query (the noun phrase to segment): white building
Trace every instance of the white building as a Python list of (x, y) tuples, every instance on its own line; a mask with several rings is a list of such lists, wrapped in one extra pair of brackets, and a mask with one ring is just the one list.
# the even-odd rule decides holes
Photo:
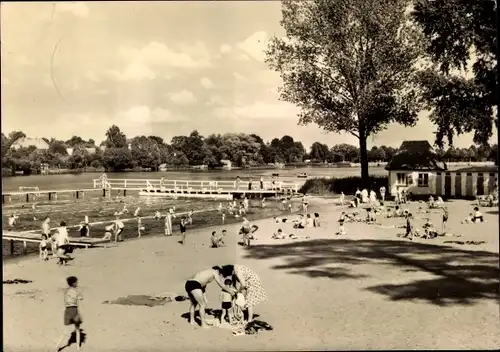
[(49, 143), (48, 143), (44, 140), (41, 138), (34, 138), (24, 137), (26, 138), (21, 138), (15, 142), (13, 143), (12, 148), (17, 150), (18, 149), (22, 147), (27, 148), (31, 146), (35, 146), (37, 150), (47, 150), (49, 147)]
[(394, 197), (399, 189), (405, 189), (415, 195), (429, 195), (442, 196), (446, 198), (454, 197), (459, 198), (465, 197), (470, 198), (480, 195), (486, 195), (492, 192), (497, 185), (498, 171), (497, 166), (485, 166), (464, 168), (452, 171), (447, 168), (446, 164), (436, 153), (428, 141), (404, 141), (399, 150), (388, 164), (385, 169), (389, 171), (389, 192)]
[(395, 197), (399, 189), (404, 189), (416, 195), (425, 195), (436, 194), (436, 176), (438, 172), (443, 172), (447, 170), (446, 164), (441, 160), (428, 141), (404, 141), (398, 151), (384, 169), (389, 170), (389, 193)]

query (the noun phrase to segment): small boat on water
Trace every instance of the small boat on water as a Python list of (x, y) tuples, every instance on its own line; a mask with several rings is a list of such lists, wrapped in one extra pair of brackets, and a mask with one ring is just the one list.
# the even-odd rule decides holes
[(307, 173), (301, 173), (296, 176), (299, 178), (307, 178), (308, 177)]

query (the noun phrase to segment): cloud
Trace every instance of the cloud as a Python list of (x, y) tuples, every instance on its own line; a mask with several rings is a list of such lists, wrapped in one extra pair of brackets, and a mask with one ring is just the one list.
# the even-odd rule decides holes
[(97, 82), (101, 81), (100, 80), (92, 70), (88, 70), (83, 77), (91, 81)]
[(265, 59), (265, 50), (267, 45), (268, 39), (268, 34), (264, 31), (258, 31), (243, 41), (237, 44), (237, 47), (241, 50), (247, 55), (255, 60), (263, 62)]
[(216, 96), (212, 96), (207, 102), (207, 105), (212, 106), (222, 106), (227, 105), (227, 102), (221, 97), (217, 95)]
[(134, 62), (146, 65), (167, 66), (178, 68), (202, 68), (211, 66), (210, 58), (210, 54), (204, 44), (200, 42), (195, 43), (194, 45), (182, 44), (179, 51), (175, 51), (168, 47), (164, 44), (156, 42), (151, 42), (142, 48), (138, 49), (127, 47), (121, 47), (118, 52), (125, 58)]
[(178, 116), (173, 116), (169, 110), (163, 109), (158, 107), (152, 110), (149, 106), (142, 105), (140, 106), (135, 106), (123, 111), (119, 112), (115, 117), (117, 120), (122, 121), (121, 124), (132, 125), (149, 124), (158, 123), (175, 122), (184, 121), (185, 119)]
[(96, 93), (94, 94), (99, 95), (108, 95), (109, 93), (110, 92), (106, 89), (100, 89), (94, 92)]
[(204, 88), (209, 89), (213, 87), (213, 83), (210, 79), (206, 77), (202, 77), (200, 81), (201, 84)]
[(34, 65), (34, 61), (30, 60), (29, 58), (24, 55), (18, 55), (15, 57), (15, 61), (18, 65), (25, 66), (30, 66)]
[(227, 54), (231, 52), (232, 51), (232, 47), (231, 46), (227, 44), (223, 44), (222, 46), (221, 44), (219, 51), (220, 49), (220, 53), (225, 54)]
[(182, 105), (186, 105), (195, 102), (196, 100), (192, 92), (185, 90), (184, 90), (177, 92), (168, 94), (172, 102)]
[(60, 2), (56, 4), (55, 5), (55, 9), (56, 13), (62, 13), (67, 12), (71, 13), (76, 16), (81, 18), (85, 18), (89, 16), (90, 10), (86, 4), (82, 2)]
[(232, 107), (218, 107), (213, 110), (213, 114), (217, 117), (231, 119), (290, 119), (297, 120), (297, 114), (299, 113), (299, 109), (295, 106), (291, 104), (283, 102), (281, 103), (272, 103), (274, 104), (260, 102), (256, 102), (249, 105), (240, 105)]
[(235, 73), (234, 71), (233, 76), (237, 81), (242, 82), (246, 82), (249, 80), (246, 77), (236, 72)]
[(131, 80), (145, 80), (143, 79), (151, 80), (155, 78), (156, 74), (147, 66), (142, 63), (138, 62), (134, 62), (126, 67), (123, 71), (112, 70), (111, 73), (114, 78), (122, 81)]

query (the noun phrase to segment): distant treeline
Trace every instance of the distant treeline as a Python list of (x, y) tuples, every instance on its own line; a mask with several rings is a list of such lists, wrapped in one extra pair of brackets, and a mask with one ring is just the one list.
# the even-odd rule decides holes
[[(259, 135), (239, 133), (214, 134), (204, 137), (195, 130), (188, 136), (176, 136), (168, 143), (158, 136), (137, 136), (130, 139), (114, 124), (106, 132), (106, 138), (99, 146), (91, 139), (87, 141), (76, 135), (66, 141), (44, 138), (37, 146), (29, 144), (29, 140), (23, 132), (15, 131), (6, 136), (2, 132), (2, 170), (39, 172), (43, 163), (54, 169), (65, 169), (76, 170), (92, 168), (98, 170), (118, 171), (137, 168), (158, 170), (161, 164), (171, 168), (184, 168), (197, 165), (205, 165), (209, 168), (216, 168), (229, 161), (234, 167), (254, 167), (273, 163), (300, 164), (306, 161), (312, 163), (359, 162), (361, 152), (357, 146), (346, 144), (337, 144), (332, 147), (315, 141), (308, 152), (300, 141), (296, 141), (288, 135), (265, 142)], [(472, 145), (468, 148), (452, 148), (436, 151), (448, 162), (493, 161), (497, 159), (497, 145), (490, 146), (478, 146)], [(388, 162), (397, 151), (397, 148), (382, 146), (373, 146), (368, 152), (368, 161), (373, 162)]]

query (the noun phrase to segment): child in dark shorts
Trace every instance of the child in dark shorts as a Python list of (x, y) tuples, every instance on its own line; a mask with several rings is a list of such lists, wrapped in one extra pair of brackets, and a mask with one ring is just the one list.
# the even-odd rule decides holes
[[(57, 344), (57, 351), (61, 351), (63, 349), (68, 346), (71, 334), (75, 331), (76, 337), (77, 350), (80, 350), (80, 344), (81, 336), (80, 325), (82, 324), (82, 320), (78, 308), (78, 302), (83, 299), (82, 295), (77, 288), (78, 286), (78, 280), (75, 276), (71, 276), (67, 278), (67, 283), (69, 287), (66, 290), (64, 296), (65, 305), (64, 320), (64, 324), (66, 328), (64, 332), (59, 340)], [(67, 336), (68, 340), (64, 346), (60, 346), (65, 336)]]
[[(230, 324), (232, 324), (232, 316), (230, 313), (230, 309), (231, 309), (233, 305), (232, 300), (233, 302), (233, 298), (231, 294), (225, 291), (222, 291), (220, 296), (221, 302), (221, 308), (222, 312), (221, 313), (220, 322), (221, 324), (225, 322), (225, 318), (227, 314), (229, 321)], [(233, 282), (230, 278), (225, 280), (225, 285), (229, 287), (233, 287)]]

